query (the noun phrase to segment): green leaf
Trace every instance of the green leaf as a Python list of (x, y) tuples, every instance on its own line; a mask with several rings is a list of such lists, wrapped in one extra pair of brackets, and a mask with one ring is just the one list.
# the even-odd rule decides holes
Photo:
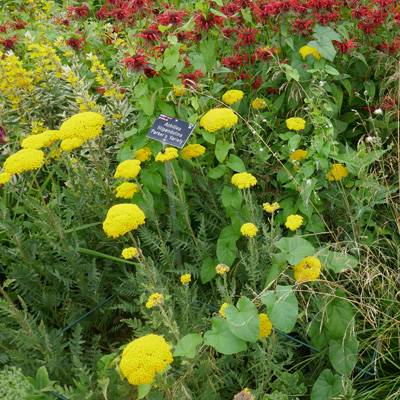
[(336, 374), (335, 375), (328, 369), (324, 369), (321, 373), (316, 381), (313, 386), (311, 394), (311, 400), (332, 400), (336, 399), (338, 395), (342, 394), (342, 381), (340, 376)]
[(356, 268), (358, 264), (358, 259), (352, 255), (346, 254), (339, 252), (334, 252), (329, 250), (326, 248), (318, 253), (318, 257), (324, 267), (336, 273), (340, 273), (347, 270)]
[(229, 151), (232, 147), (232, 144), (227, 142), (223, 140), (219, 140), (216, 142), (215, 153), (216, 157), (218, 161), (222, 163), (225, 159), (227, 156)]
[(204, 343), (215, 348), (219, 352), (226, 355), (233, 354), (243, 351), (247, 350), (247, 346), (246, 342), (233, 335), (228, 326), (227, 321), (221, 318), (217, 317), (212, 319), (212, 330), (207, 331), (204, 335)]
[(300, 78), (300, 74), (299, 73), (296, 69), (291, 66), (287, 64), (282, 64), (285, 70), (287, 82), (293, 79), (294, 81), (298, 82)]
[(344, 340), (330, 340), (329, 345), (329, 359), (332, 365), (337, 372), (343, 375), (350, 375), (355, 366), (357, 362), (358, 346), (359, 344), (355, 334), (351, 330), (350, 333), (345, 336)]
[(240, 209), (242, 202), (242, 196), (241, 192), (230, 186), (225, 186), (222, 191), (221, 196), (222, 202), (225, 208), (230, 209), (228, 208)]
[(147, 95), (140, 98), (137, 103), (138, 103), (139, 108), (141, 108), (144, 112), (146, 115), (151, 116), (153, 115), (155, 104), (155, 97), (151, 95)]
[(313, 34), (313, 35), (318, 41), (329, 40), (333, 41), (333, 40), (341, 42), (342, 39), (340, 35), (334, 30), (330, 27), (317, 24), (314, 29)]
[(274, 327), (281, 330), (286, 333), (291, 332), (296, 323), (298, 315), (298, 301), (291, 287), (278, 285), (274, 291), (268, 291), (262, 296), (261, 300), (266, 306), (268, 311), (268, 315)]
[(164, 53), (163, 64), (166, 69), (169, 70), (175, 67), (175, 66), (178, 62), (179, 58), (179, 46), (173, 46), (168, 48), (164, 51)]
[(335, 68), (329, 65), (326, 65), (324, 68), (325, 71), (329, 74), (333, 76), (337, 76), (340, 75), (339, 71)]
[(216, 140), (216, 135), (214, 133), (206, 132), (208, 131), (203, 131), (202, 135), (205, 141), (212, 144), (215, 144)]
[(201, 335), (192, 333), (194, 334), (188, 334), (181, 338), (177, 344), (174, 353), (175, 357), (179, 356), (189, 358), (194, 358), (197, 352), (197, 348), (203, 341)]
[(318, 50), (322, 57), (330, 61), (333, 61), (337, 53), (337, 52), (334, 46), (330, 40), (322, 39), (324, 40), (316, 41), (311, 41), (307, 44), (312, 47), (313, 47)]
[(217, 263), (213, 258), (209, 257), (207, 257), (203, 262), (201, 267), (200, 274), (200, 278), (202, 283), (204, 284), (210, 281), (216, 276), (216, 272), (215, 268), (217, 264)]
[(160, 194), (162, 189), (162, 179), (161, 175), (157, 172), (150, 169), (142, 169), (140, 176), (140, 179), (143, 185), (147, 188), (152, 192), (158, 194)]
[(49, 379), (47, 370), (45, 366), (42, 366), (37, 370), (34, 383), (35, 388), (39, 390), (45, 389), (47, 387), (52, 383)]
[(286, 259), (290, 264), (294, 265), (301, 261), (304, 257), (314, 255), (315, 253), (315, 249), (312, 244), (305, 239), (296, 236), (294, 237), (286, 238), (282, 238), (276, 243), (276, 247), (282, 251), (285, 255)]
[[(217, 60), (217, 41), (213, 39), (210, 38), (206, 40), (202, 40), (200, 43), (200, 51), (204, 61), (204, 63), (208, 72), (211, 72)], [(215, 11), (213, 13), (217, 15)]]
[(209, 171), (207, 175), (209, 177), (212, 179), (217, 179), (223, 176), (228, 170), (228, 168), (224, 165), (218, 165), (218, 166), (210, 170)]
[(232, 265), (236, 257), (237, 253), (236, 241), (238, 240), (240, 236), (238, 232), (231, 226), (226, 226), (221, 232), (218, 239), (217, 243), (217, 247), (216, 251), (218, 260), (219, 263), (223, 263), (227, 265)]
[(307, 333), (311, 340), (311, 344), (317, 348), (317, 349), (322, 350), (328, 347), (329, 341), (329, 339), (323, 327), (322, 323), (320, 319), (313, 319), (310, 324)]
[(231, 304), (225, 311), (226, 318), (230, 331), (237, 337), (248, 342), (256, 342), (259, 335), (259, 318), (256, 306), (246, 297), (241, 297), (237, 303), (236, 308)]
[(230, 154), (227, 162), (226, 163), (227, 166), (232, 170), (236, 172), (245, 172), (246, 170), (245, 164), (244, 163), (241, 159), (241, 158), (233, 154)]
[(326, 308), (326, 312), (324, 314), (324, 327), (326, 331), (329, 338), (335, 340), (341, 340), (345, 337), (346, 332), (351, 326), (354, 316), (354, 312), (353, 307), (350, 302), (341, 297), (338, 297), (331, 300), (328, 304)]
[(152, 387), (152, 385), (150, 384), (142, 384), (137, 386), (138, 390), (138, 399), (142, 399), (148, 395)]

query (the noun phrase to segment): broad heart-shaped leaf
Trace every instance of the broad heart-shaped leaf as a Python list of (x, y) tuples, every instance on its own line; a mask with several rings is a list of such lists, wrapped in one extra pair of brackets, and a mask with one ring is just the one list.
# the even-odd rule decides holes
[(329, 338), (333, 340), (343, 340), (344, 336), (351, 326), (354, 316), (354, 311), (353, 307), (350, 302), (341, 297), (337, 297), (328, 302), (324, 316), (324, 327)]
[(216, 47), (217, 45), (217, 41), (211, 38), (207, 40), (202, 40), (200, 44), (200, 50), (203, 57), (204, 63), (207, 69), (207, 71), (211, 71), (216, 62), (217, 58), (217, 51)]
[(233, 354), (246, 350), (247, 346), (246, 342), (233, 335), (228, 326), (227, 321), (221, 318), (217, 317), (212, 319), (212, 329), (208, 331), (204, 334), (204, 343), (215, 348), (219, 352), (226, 355)]
[(268, 315), (272, 323), (273, 327), (281, 330), (286, 333), (291, 332), (296, 323), (298, 315), (298, 301), (291, 287), (278, 285), (274, 291), (268, 291), (262, 296), (261, 300), (266, 306), (268, 311)]
[(337, 372), (343, 375), (350, 375), (355, 366), (357, 362), (358, 346), (359, 344), (355, 334), (351, 331), (345, 336), (344, 340), (330, 340), (329, 345), (329, 359), (332, 365)]
[(218, 166), (210, 170), (209, 171), (207, 175), (212, 179), (217, 179), (223, 176), (227, 172), (228, 168), (224, 165), (218, 165)]
[(213, 258), (209, 257), (205, 258), (207, 259), (204, 259), (201, 267), (200, 274), (200, 278), (202, 283), (204, 284), (210, 281), (216, 276), (216, 272), (215, 267), (218, 263)]
[(217, 250), (216, 248), (218, 262), (223, 263), (227, 265), (232, 265), (236, 257), (237, 253), (236, 241), (238, 240), (240, 236), (239, 232), (234, 229), (233, 226), (226, 226), (221, 232), (217, 242)]
[(324, 268), (326, 268), (336, 273), (342, 272), (346, 270), (353, 269), (358, 265), (358, 259), (351, 255), (338, 252), (334, 252), (329, 250), (326, 248), (318, 253), (318, 257), (320, 260)]
[(315, 249), (312, 244), (305, 239), (295, 236), (296, 237), (285, 238), (281, 238), (276, 244), (277, 248), (281, 250), (285, 255), (286, 259), (290, 264), (294, 265), (301, 261), (304, 257), (309, 256), (315, 254)]
[(149, 393), (152, 387), (152, 385), (150, 384), (141, 384), (140, 386), (139, 384), (137, 388), (138, 392), (138, 399), (142, 399), (146, 397)]
[(335, 31), (330, 27), (317, 24), (314, 29), (313, 36), (318, 40), (329, 40), (334, 41), (332, 40), (341, 41), (342, 39), (340, 35), (340, 34)]
[(225, 208), (230, 209), (228, 208), (240, 209), (242, 202), (242, 196), (241, 192), (230, 186), (225, 186), (222, 191), (221, 196), (222, 202)]
[(149, 169), (144, 169), (141, 171), (140, 178), (142, 184), (152, 192), (158, 194), (162, 193), (161, 192), (162, 186), (162, 177), (157, 171)]
[(174, 355), (175, 357), (179, 356), (189, 358), (194, 358), (197, 351), (197, 347), (201, 344), (203, 340), (200, 334), (187, 334), (179, 340), (175, 348)]
[(316, 381), (313, 386), (311, 394), (311, 400), (332, 400), (342, 393), (342, 380), (340, 376), (332, 373), (329, 369), (324, 369), (321, 373)]
[(256, 342), (259, 335), (259, 318), (256, 306), (246, 297), (241, 297), (237, 303), (236, 308), (231, 305), (225, 311), (226, 318), (230, 330), (236, 337), (249, 342)]
[(232, 147), (232, 144), (227, 142), (228, 141), (221, 140), (217, 140), (215, 148), (215, 154), (218, 161), (222, 163), (225, 159), (227, 156), (229, 151)]
[(309, 41), (308, 45), (318, 50), (322, 57), (330, 61), (333, 61), (337, 53), (337, 52), (334, 46), (331, 41), (332, 40), (326, 39), (320, 39), (322, 40), (314, 41)]
[(233, 154), (230, 154), (226, 164), (230, 169), (236, 172), (245, 172), (246, 168), (244, 162), (237, 156)]
[(151, 116), (153, 115), (155, 104), (155, 97), (151, 95), (141, 97), (138, 101), (138, 106), (143, 110), (146, 115)]
[(163, 64), (166, 69), (169, 70), (175, 67), (179, 59), (179, 47), (177, 46), (173, 46), (167, 48), (164, 53)]

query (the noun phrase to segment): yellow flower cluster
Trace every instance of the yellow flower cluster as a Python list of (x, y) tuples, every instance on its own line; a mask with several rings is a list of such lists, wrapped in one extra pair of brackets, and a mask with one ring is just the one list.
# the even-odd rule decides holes
[(199, 157), (205, 153), (206, 149), (205, 147), (199, 144), (189, 144), (183, 148), (181, 154), (183, 159), (187, 159), (186, 160)]
[(139, 254), (138, 248), (134, 247), (123, 248), (121, 255), (122, 257), (123, 258), (127, 260), (132, 259), (138, 256)]
[(246, 237), (251, 238), (255, 237), (258, 231), (258, 229), (256, 225), (252, 223), (246, 223), (242, 225), (240, 229), (241, 234)]
[(230, 269), (227, 265), (220, 263), (215, 268), (216, 273), (222, 276), (229, 272), (230, 270)]
[(271, 334), (272, 328), (272, 324), (267, 314), (263, 313), (260, 313), (259, 316), (259, 339), (267, 337)]
[(343, 165), (339, 163), (334, 163), (331, 167), (329, 171), (326, 176), (329, 181), (339, 181), (348, 176), (349, 173), (347, 168)]
[(321, 57), (321, 55), (317, 49), (311, 46), (305, 45), (307, 46), (304, 46), (299, 49), (299, 53), (301, 56), (304, 61), (309, 55), (310, 55), (316, 59), (319, 60)]
[(232, 184), (240, 189), (245, 189), (250, 188), (256, 185), (257, 181), (255, 177), (251, 174), (246, 172), (241, 172), (243, 173), (237, 173), (232, 176), (231, 181)]
[(173, 91), (175, 96), (178, 97), (183, 96), (185, 94), (186, 90), (185, 86), (182, 84), (180, 85), (173, 85)]
[(280, 204), (278, 202), (274, 202), (271, 204), (268, 202), (264, 203), (263, 202), (263, 207), (264, 211), (265, 211), (272, 214), (280, 208)]
[(235, 103), (240, 101), (243, 97), (244, 96), (244, 92), (240, 90), (231, 89), (233, 90), (229, 90), (223, 94), (222, 99), (226, 104), (231, 105)]
[(137, 184), (130, 182), (122, 182), (116, 189), (116, 196), (117, 198), (130, 199), (138, 192), (139, 192), (139, 187)]
[(319, 259), (313, 256), (308, 256), (301, 260), (294, 268), (294, 276), (297, 282), (315, 281), (320, 277), (321, 267), (321, 263)]
[(166, 147), (166, 148), (162, 150), (156, 155), (155, 160), (159, 162), (165, 162), (170, 161), (174, 159), (178, 158), (178, 151), (176, 148), (172, 147)]
[(123, 161), (118, 165), (116, 170), (114, 174), (114, 178), (131, 179), (132, 179), (136, 178), (141, 170), (141, 165), (140, 167), (141, 162), (138, 160), (127, 160)]
[(141, 225), (145, 223), (145, 215), (143, 211), (135, 204), (124, 204), (113, 205), (108, 211), (105, 219), (103, 223), (103, 229), (107, 236), (111, 238), (117, 238), (124, 235), (129, 232), (137, 229)]
[(225, 303), (222, 304), (219, 310), (219, 315), (224, 318), (226, 317), (225, 312), (226, 308), (231, 304), (225, 302)]
[(256, 110), (260, 110), (264, 109), (267, 105), (266, 101), (264, 99), (260, 98), (255, 98), (251, 103), (252, 108)]
[(157, 292), (150, 295), (146, 303), (146, 308), (150, 309), (156, 306), (161, 305), (164, 303), (164, 297), (161, 293), (157, 293)]
[(38, 134), (33, 134), (26, 137), (22, 140), (21, 145), (22, 148), (40, 149), (46, 147), (50, 146), (59, 139), (59, 130), (47, 130), (43, 132)]
[(103, 86), (111, 85), (112, 83), (112, 76), (105, 66), (100, 61), (97, 56), (91, 53), (92, 54), (88, 54), (87, 59), (91, 62), (91, 66), (90, 70), (94, 75), (95, 73), (95, 79), (98, 84), (98, 85)]
[(301, 161), (307, 159), (308, 155), (308, 152), (305, 150), (301, 149), (297, 149), (290, 154), (289, 157), (292, 161)]
[(162, 373), (173, 361), (173, 357), (171, 351), (171, 346), (167, 343), (163, 337), (154, 334), (150, 334), (134, 340), (127, 345), (122, 354), (121, 360), (119, 364), (119, 368), (123, 376), (127, 379), (130, 384), (135, 385), (150, 384), (154, 381), (156, 373)]
[(105, 123), (105, 119), (103, 115), (93, 112), (82, 112), (84, 113), (79, 113), (72, 116), (63, 122), (59, 130), (61, 139), (64, 139), (76, 137), (86, 140), (93, 139), (99, 136)]
[(200, 120), (199, 125), (207, 131), (210, 132), (215, 132), (221, 129), (229, 129), (236, 125), (238, 121), (238, 117), (231, 109), (227, 108), (215, 108), (208, 111)]
[(180, 280), (180, 281), (182, 285), (186, 285), (190, 283), (191, 281), (191, 275), (192, 274), (189, 273), (181, 275)]
[(27, 94), (34, 89), (32, 73), (25, 69), (20, 59), (14, 53), (10, 52), (4, 55), (0, 51), (0, 92), (12, 105), (12, 109), (17, 109), (22, 99), (20, 95)]
[(305, 121), (303, 118), (295, 117), (291, 117), (293, 118), (286, 119), (286, 125), (289, 130), (298, 131), (303, 130), (305, 127)]
[(143, 162), (148, 161), (151, 157), (152, 153), (150, 148), (148, 147), (144, 147), (135, 151), (135, 155), (134, 153), (135, 158), (141, 162)]
[(77, 137), (73, 137), (71, 138), (65, 139), (61, 141), (60, 148), (62, 151), (66, 152), (70, 152), (75, 149), (81, 147), (84, 142), (83, 140)]
[(294, 231), (298, 229), (303, 223), (303, 217), (299, 215), (295, 214), (297, 215), (289, 215), (286, 220), (285, 225), (286, 227), (292, 231)]
[(43, 43), (30, 43), (27, 47), (29, 53), (29, 57), (35, 62), (35, 70), (34, 75), (36, 81), (46, 80), (46, 72), (55, 72), (57, 77), (61, 77), (61, 61), (56, 52), (56, 49), (49, 44)]
[(5, 161), (3, 166), (4, 172), (11, 174), (9, 175), (19, 174), (24, 172), (38, 169), (43, 166), (44, 162), (44, 155), (43, 151), (36, 149), (23, 149), (9, 156)]
[(7, 183), (11, 180), (12, 176), (10, 173), (6, 172), (2, 172), (1, 174), (0, 172), (0, 185), (3, 185)]

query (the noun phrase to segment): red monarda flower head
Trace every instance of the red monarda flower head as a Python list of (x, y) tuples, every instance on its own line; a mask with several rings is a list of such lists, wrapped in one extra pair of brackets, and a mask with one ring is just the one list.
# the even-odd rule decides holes
[(205, 76), (204, 75), (201, 70), (196, 70), (192, 73), (181, 73), (180, 76), (179, 76), (182, 81), (183, 84), (187, 87), (195, 87), (198, 80), (199, 79)]
[(161, 32), (159, 30), (157, 25), (156, 24), (152, 24), (146, 29), (142, 31), (139, 35), (142, 38), (150, 42), (154, 42), (160, 40), (161, 36)]
[(179, 26), (182, 24), (184, 16), (186, 15), (186, 11), (179, 10), (181, 11), (169, 10), (157, 16), (157, 21), (159, 24), (167, 26), (167, 25), (171, 24), (175, 26)]
[(206, 16), (204, 16), (201, 12), (197, 12), (195, 15), (195, 22), (197, 30), (201, 32), (202, 31), (207, 31), (213, 27), (214, 26), (218, 25), (222, 25), (223, 21), (223, 17), (221, 17), (211, 13)]
[(78, 50), (82, 48), (84, 44), (84, 39), (81, 37), (72, 37), (66, 40), (66, 44), (75, 49), (76, 50)]
[(14, 28), (17, 30), (21, 30), (25, 28), (27, 24), (25, 21), (21, 20), (16, 20), (14, 23)]
[(301, 17), (294, 20), (292, 27), (293, 32), (295, 32), (304, 36), (312, 33), (314, 22), (312, 19), (305, 19)]
[(251, 28), (246, 28), (241, 31), (239, 31), (238, 36), (239, 40), (238, 42), (239, 46), (248, 46), (256, 42), (256, 36), (259, 30)]
[(197, 32), (191, 31), (186, 31), (182, 32), (178, 32), (177, 35), (178, 40), (182, 42), (184, 41), (188, 41), (197, 42), (201, 39), (201, 34)]
[(261, 75), (257, 75), (252, 84), (252, 88), (255, 90), (256, 90), (260, 88), (263, 82), (262, 76)]
[(356, 44), (354, 40), (351, 39), (345, 42), (333, 41), (334, 45), (338, 48), (341, 53), (348, 53), (356, 47)]
[(85, 3), (84, 3), (80, 6), (71, 6), (67, 8), (68, 12), (68, 15), (77, 18), (84, 18), (88, 16), (89, 14), (89, 8), (87, 4)]
[(239, 69), (242, 65), (243, 67), (243, 59), (241, 55), (237, 54), (237, 55), (229, 57), (226, 57), (221, 60), (222, 65), (230, 69), (235, 70)]
[(0, 27), (0, 32), (3, 33), (7, 32), (8, 27), (7, 24), (8, 23), (3, 23), (5, 24), (1, 24)]
[(136, 71), (140, 71), (144, 69), (147, 65), (147, 61), (145, 55), (141, 54), (143, 53), (139, 53), (132, 56), (128, 56), (123, 59), (124, 65), (128, 68)]
[(221, 7), (220, 10), (221, 12), (227, 16), (232, 16), (240, 11), (241, 7), (239, 3), (240, 2), (231, 2), (226, 5)]
[(148, 65), (144, 67), (143, 71), (146, 76), (146, 77), (151, 78), (155, 76), (156, 74), (157, 76), (157, 71), (156, 71), (151, 67)]
[(17, 37), (15, 36), (9, 38), (0, 40), (0, 44), (4, 46), (7, 50), (13, 49), (15, 44), (17, 41)]

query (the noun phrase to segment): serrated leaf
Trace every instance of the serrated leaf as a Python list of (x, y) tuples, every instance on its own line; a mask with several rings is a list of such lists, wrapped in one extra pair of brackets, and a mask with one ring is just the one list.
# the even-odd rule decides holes
[(329, 369), (324, 369), (321, 373), (316, 381), (313, 386), (311, 394), (311, 400), (332, 400), (336, 399), (338, 395), (342, 394), (342, 380), (340, 376), (332, 373)]
[(286, 238), (282, 238), (276, 243), (276, 247), (285, 255), (286, 259), (290, 264), (294, 265), (300, 262), (304, 257), (314, 255), (315, 253), (315, 249), (312, 244), (305, 239), (296, 236), (294, 237)]
[(175, 67), (175, 66), (178, 62), (179, 58), (179, 47), (177, 46), (173, 46), (168, 48), (164, 51), (163, 60), (163, 64), (166, 69), (169, 70)]
[(346, 270), (353, 269), (357, 267), (358, 263), (358, 259), (351, 255), (339, 252), (330, 251), (326, 248), (318, 253), (318, 257), (320, 260), (324, 268), (331, 270), (336, 273), (340, 273)]

